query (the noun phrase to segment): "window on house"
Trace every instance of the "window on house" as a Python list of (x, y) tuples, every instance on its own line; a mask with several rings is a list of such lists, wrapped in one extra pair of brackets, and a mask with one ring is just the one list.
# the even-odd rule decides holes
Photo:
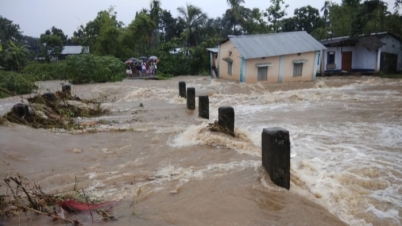
[(228, 62), (228, 74), (231, 75), (232, 75), (232, 62)]
[(302, 76), (303, 63), (294, 63), (294, 66), (293, 77)]
[(327, 60), (327, 64), (335, 64), (335, 52), (333, 51), (329, 51), (328, 53)]
[(265, 67), (258, 67), (258, 81), (265, 81), (267, 80), (267, 76), (268, 68), (267, 66)]

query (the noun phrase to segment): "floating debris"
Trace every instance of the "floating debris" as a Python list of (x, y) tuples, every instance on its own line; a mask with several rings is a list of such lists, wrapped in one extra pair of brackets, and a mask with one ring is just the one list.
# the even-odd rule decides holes
[(229, 128), (222, 126), (218, 123), (218, 120), (217, 120), (213, 123), (208, 123), (210, 124), (206, 127), (211, 131), (215, 132), (219, 132), (235, 137), (239, 137), (237, 136), (236, 136), (234, 132), (232, 132)]
[(26, 99), (29, 103), (19, 103), (13, 106), (10, 112), (9, 112), (0, 119), (0, 124), (4, 124), (6, 120), (10, 122), (27, 125), (36, 128), (47, 128), (80, 129), (80, 128), (94, 124), (88, 125), (77, 122), (76, 117), (92, 117), (102, 115), (107, 113), (107, 110), (102, 109), (100, 106), (101, 102), (93, 100), (83, 100), (76, 96), (72, 96), (67, 92), (61, 92), (59, 91), (55, 93), (46, 93), (42, 95), (38, 95)]

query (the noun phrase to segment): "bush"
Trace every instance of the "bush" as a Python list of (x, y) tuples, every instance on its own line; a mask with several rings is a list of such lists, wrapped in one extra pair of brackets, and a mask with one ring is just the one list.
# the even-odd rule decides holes
[[(174, 49), (178, 46), (180, 46), (180, 40), (174, 39), (159, 46), (157, 50), (153, 54), (157, 56), (161, 60), (158, 64), (158, 72), (162, 72), (167, 74), (180, 75), (192, 75), (209, 74), (210, 61), (209, 54), (206, 50), (206, 48), (214, 46), (219, 42), (219, 38), (212, 38), (207, 40), (199, 45), (195, 47), (187, 48), (182, 48), (183, 52), (180, 52), (176, 54), (170, 54), (170, 51)], [(188, 55), (185, 55), (187, 51)]]
[(116, 58), (111, 56), (96, 56), (89, 54), (84, 54), (82, 55), (72, 55), (67, 57), (65, 61), (65, 73), (70, 83), (76, 84), (96, 82), (121, 81), (126, 77), (125, 70), (125, 66), (123, 62)]
[(37, 81), (54, 80), (66, 80), (67, 78), (66, 69), (66, 65), (65, 61), (59, 61), (55, 63), (32, 63), (28, 65), (24, 68), (24, 73), (32, 75), (33, 79)]
[(0, 70), (0, 98), (2, 98), (16, 94), (18, 95), (23, 94), (28, 94), (32, 92), (32, 90), (36, 89), (37, 87), (34, 83), (34, 81), (30, 75)]

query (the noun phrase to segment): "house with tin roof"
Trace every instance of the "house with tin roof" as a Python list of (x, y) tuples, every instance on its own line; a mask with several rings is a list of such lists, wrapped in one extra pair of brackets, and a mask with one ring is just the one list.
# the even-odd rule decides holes
[(60, 56), (59, 55), (59, 59), (65, 59), (67, 56), (72, 55), (84, 54), (89, 53), (89, 47), (85, 46), (64, 46)]
[(402, 41), (396, 36), (388, 32), (382, 32), (378, 33), (372, 33), (369, 35), (365, 35), (337, 37), (320, 41), (327, 49), (323, 52), (322, 69), (325, 74), (347, 74), (351, 73), (372, 74), (377, 71), (381, 71), (387, 73), (393, 73), (402, 70)]
[[(219, 44), (217, 50), (214, 48), (206, 49), (210, 52), (211, 60), (211, 70), (214, 62), (216, 65), (216, 77), (224, 79), (236, 80), (240, 82), (251, 83), (263, 82), (264, 83), (275, 83), (305, 81), (311, 81), (315, 80), (321, 52), (326, 48), (323, 45), (311, 36), (306, 31), (298, 31), (294, 32), (289, 32), (253, 35), (229, 36)], [(216, 55), (216, 63), (214, 57), (214, 52)]]

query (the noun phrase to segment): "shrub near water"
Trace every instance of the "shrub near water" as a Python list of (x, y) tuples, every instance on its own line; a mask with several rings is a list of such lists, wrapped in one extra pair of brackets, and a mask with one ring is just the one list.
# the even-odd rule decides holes
[(67, 79), (67, 77), (65, 65), (66, 65), (65, 61), (59, 61), (55, 63), (32, 63), (28, 65), (24, 68), (24, 73), (31, 75), (36, 81), (55, 80), (63, 80)]
[(32, 90), (37, 88), (32, 77), (29, 75), (12, 72), (4, 71), (0, 70), (0, 98), (5, 98), (3, 97), (11, 96), (14, 94), (28, 94), (32, 92)]
[(116, 58), (111, 56), (96, 56), (89, 54), (82, 54), (84, 55), (70, 56), (65, 60), (66, 67), (65, 68), (65, 74), (67, 74), (68, 79), (70, 83), (76, 84), (96, 82), (108, 82), (121, 81), (126, 77), (125, 72), (125, 66), (123, 62)]

